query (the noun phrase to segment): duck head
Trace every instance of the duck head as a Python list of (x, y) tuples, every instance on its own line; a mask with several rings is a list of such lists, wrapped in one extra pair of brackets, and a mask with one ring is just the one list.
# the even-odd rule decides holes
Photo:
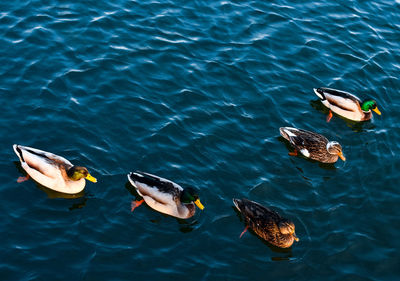
[(295, 233), (295, 226), (293, 222), (288, 220), (281, 220), (278, 225), (280, 233), (284, 235), (291, 235), (293, 236), (295, 241), (298, 242), (299, 240)]
[(346, 161), (346, 159), (343, 154), (341, 145), (337, 142), (335, 141), (331, 141), (329, 142), (328, 142), (326, 147), (328, 152), (331, 154), (337, 155), (344, 161)]
[(69, 169), (68, 168), (67, 174), (70, 179), (74, 181), (77, 181), (83, 178), (95, 183), (97, 182), (97, 179), (90, 175), (87, 169), (87, 168), (79, 166), (74, 166)]
[(181, 202), (187, 204), (194, 202), (201, 211), (202, 209), (203, 211), (204, 207), (200, 201), (199, 197), (194, 189), (190, 187), (183, 189), (181, 196)]
[(378, 108), (377, 105), (376, 101), (372, 99), (368, 99), (362, 103), (361, 108), (363, 111), (367, 113), (368, 112), (371, 110), (372, 110), (379, 115), (381, 115), (381, 113)]

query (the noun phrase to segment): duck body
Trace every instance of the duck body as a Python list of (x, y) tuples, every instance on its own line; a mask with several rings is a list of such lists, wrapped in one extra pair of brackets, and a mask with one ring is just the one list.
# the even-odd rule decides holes
[[(185, 191), (181, 186), (169, 180), (147, 173), (136, 171), (128, 174), (128, 180), (133, 185), (140, 196), (142, 196), (147, 205), (157, 211), (177, 218), (186, 219), (192, 217), (196, 212), (195, 203), (192, 202), (182, 203), (182, 196)], [(195, 197), (196, 205), (203, 207), (198, 204), (199, 202), (198, 198)]]
[(304, 156), (311, 159), (324, 163), (335, 163), (338, 159), (340, 157), (345, 161), (340, 144), (336, 142), (327, 140), (327, 138), (320, 134), (304, 130), (290, 127), (282, 127), (279, 129), (281, 135), (297, 150)]
[(276, 212), (256, 202), (244, 198), (242, 199), (233, 199), (233, 203), (242, 216), (247, 226), (253, 230), (258, 236), (275, 246), (282, 248), (290, 248), (295, 241), (299, 241), (295, 234), (294, 228), (294, 224), (290, 221), (282, 217)]
[[(70, 194), (75, 194), (81, 192), (84, 188), (86, 183), (84, 177), (77, 180), (72, 180), (68, 175), (69, 171), (75, 167), (71, 162), (64, 158), (55, 154), (30, 147), (14, 144), (13, 148), (19, 159), (22, 167), (33, 180), (42, 185), (50, 189), (60, 192)], [(87, 173), (86, 177), (90, 177), (92, 181), (96, 182), (96, 179), (92, 177)]]
[(372, 114), (371, 109), (380, 115), (380, 111), (376, 108), (376, 102), (373, 100), (365, 101), (370, 103), (372, 105), (365, 105), (365, 110), (363, 110), (364, 104), (359, 98), (354, 95), (347, 92), (328, 88), (321, 87), (319, 88), (313, 89), (315, 94), (319, 97), (323, 105), (335, 113), (350, 120), (357, 121), (364, 121), (372, 119)]

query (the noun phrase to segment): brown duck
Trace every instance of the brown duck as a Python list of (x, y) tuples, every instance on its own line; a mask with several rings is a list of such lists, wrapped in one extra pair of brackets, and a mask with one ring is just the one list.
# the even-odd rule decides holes
[(233, 203), (242, 215), (247, 225), (245, 231), (242, 232), (241, 237), (248, 228), (251, 228), (256, 234), (271, 244), (281, 248), (290, 248), (295, 241), (299, 241), (299, 239), (295, 234), (295, 228), (294, 223), (287, 219), (281, 217), (278, 213), (263, 206), (256, 202), (245, 199), (233, 199)]
[(300, 151), (301, 154), (306, 157), (323, 163), (335, 163), (339, 157), (344, 161), (346, 160), (343, 154), (341, 145), (335, 141), (330, 141), (322, 135), (312, 132), (300, 129), (289, 127), (280, 127), (280, 133), (295, 149), (294, 153), (289, 153), (289, 155), (297, 156), (297, 152)]

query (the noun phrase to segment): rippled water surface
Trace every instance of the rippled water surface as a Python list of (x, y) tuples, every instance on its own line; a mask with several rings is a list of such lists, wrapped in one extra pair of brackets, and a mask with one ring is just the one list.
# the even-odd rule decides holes
[[(399, 234), (399, 143), (400, 1), (174, 1), (164, 0), (123, 1), (33, 1), (1, 1), (0, 6), (0, 98), (1, 156), (0, 219), (1, 225), (0, 280), (396, 280), (400, 279)], [(83, 194), (69, 198), (42, 188), (31, 181), (18, 184), (15, 179), (23, 174), (12, 148), (13, 142), (57, 153), (87, 168), (98, 180), (98, 184), (88, 183)], [(144, 205), (130, 213), (130, 203), (136, 196), (126, 178), (127, 173), (136, 169), (147, 171), (172, 180), (184, 186), (196, 186), (206, 208), (190, 220), (179, 220), (156, 212)], [(294, 221), (300, 241), (289, 250), (276, 250), (250, 232), (238, 239), (245, 225), (233, 208), (232, 198), (246, 197), (273, 208)], [(341, 143), (348, 161), (326, 166), (301, 158), (288, 156), (288, 147), (278, 134), (280, 126), (294, 126), (319, 132)], [(354, 124), (335, 116), (330, 123), (325, 123), (326, 113), (311, 89), (322, 86), (346, 90), (362, 97), (373, 96), (383, 114), (363, 124)]]

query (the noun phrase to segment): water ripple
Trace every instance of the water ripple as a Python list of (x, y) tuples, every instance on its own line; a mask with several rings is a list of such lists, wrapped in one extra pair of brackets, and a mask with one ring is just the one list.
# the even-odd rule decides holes
[[(400, 19), (394, 1), (356, 2), (304, 1), (298, 4), (283, 0), (272, 3), (259, 1), (193, 1), (119, 1), (68, 1), (64, 3), (32, 1), (1, 4), (0, 20), (2, 53), (0, 98), (3, 106), (1, 123), (3, 150), (0, 176), (3, 180), (0, 218), (6, 230), (0, 238), (6, 248), (1, 255), (1, 276), (3, 280), (36, 279), (54, 279), (54, 272), (77, 279), (100, 280), (130, 280), (133, 270), (136, 279), (148, 279), (150, 271), (153, 279), (234, 280), (269, 278), (295, 280), (336, 279), (391, 280), (398, 276), (396, 260), (399, 194), (396, 187), (398, 162), (399, 136), (397, 131), (400, 57), (398, 34)], [(100, 181), (96, 184), (88, 183), (84, 193), (72, 198), (61, 198), (30, 181), (18, 185), (14, 179), (21, 174), (20, 167), (9, 162), (17, 160), (10, 147), (15, 142), (52, 151), (88, 168)], [(185, 222), (157, 213), (145, 205), (130, 213), (130, 202), (136, 195), (126, 178), (126, 173), (137, 168), (171, 179), (183, 186), (196, 186), (207, 209)], [(244, 225), (231, 204), (234, 197), (247, 197), (273, 208), (294, 221), (300, 241), (292, 249), (280, 251), (270, 247), (250, 232), (238, 239)], [(287, 155), (288, 149), (278, 132), (280, 126), (294, 126), (319, 132), (341, 143), (348, 161), (326, 166)], [(354, 124), (335, 116), (329, 124), (325, 122), (326, 112), (313, 93), (312, 87), (329, 86), (376, 99), (383, 115), (363, 124)]]

